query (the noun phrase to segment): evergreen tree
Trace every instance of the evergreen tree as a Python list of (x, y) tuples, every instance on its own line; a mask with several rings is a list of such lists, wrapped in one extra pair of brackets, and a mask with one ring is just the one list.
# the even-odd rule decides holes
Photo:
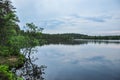
[(10, 37), (17, 34), (16, 29), (20, 29), (19, 28), (17, 24), (17, 22), (19, 22), (18, 18), (15, 13), (15, 9), (12, 5), (11, 1), (9, 0), (0, 0), (0, 45), (7, 45), (8, 42), (7, 42)]

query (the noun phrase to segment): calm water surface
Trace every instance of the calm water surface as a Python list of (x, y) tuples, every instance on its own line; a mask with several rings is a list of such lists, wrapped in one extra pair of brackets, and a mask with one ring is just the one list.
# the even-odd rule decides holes
[[(39, 77), (43, 77), (46, 79), (44, 80), (120, 80), (120, 42), (110, 42), (110, 43), (105, 41), (99, 42), (101, 41), (97, 41), (95, 42), (92, 41), (88, 42), (80, 42), (69, 44), (71, 43), (63, 44), (51, 44), (42, 46), (38, 46), (35, 48), (39, 51), (37, 53), (30, 55), (32, 54), (28, 54), (27, 62), (25, 63), (24, 67), (17, 71), (20, 72), (17, 74), (24, 74), (24, 76), (25, 80), (26, 80), (31, 77), (32, 78), (27, 80), (35, 80), (35, 78), (39, 78), (39, 79), (36, 80), (43, 80)], [(42, 74), (41, 71), (44, 68), (38, 67), (42, 65), (48, 66), (45, 69), (45, 74), (43, 74), (42, 76), (38, 76)]]
[(33, 56), (39, 58), (34, 63), (38, 65), (38, 66), (42, 65), (46, 65), (47, 67), (44, 72), (45, 72), (44, 78), (47, 80), (120, 80), (120, 44), (116, 43), (99, 43), (89, 43), (85, 44), (72, 45), (54, 44), (46, 45), (39, 47), (40, 46), (36, 47), (38, 50), (39, 51), (35, 54), (32, 54), (32, 58)]

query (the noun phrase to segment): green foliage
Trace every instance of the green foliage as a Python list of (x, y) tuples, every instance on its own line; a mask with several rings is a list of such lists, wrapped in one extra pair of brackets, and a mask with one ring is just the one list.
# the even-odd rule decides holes
[(2, 56), (6, 57), (10, 55), (9, 48), (5, 46), (0, 46), (0, 56)]
[(19, 77), (18, 77), (10, 71), (8, 66), (4, 65), (0, 65), (0, 80), (25, 80), (23, 78)]
[(9, 0), (0, 0), (0, 45), (4, 45), (3, 46), (7, 45), (7, 40), (11, 37), (9, 36), (13, 36), (16, 35), (15, 26), (18, 27), (16, 23), (17, 22), (19, 21), (16, 15), (14, 10), (15, 8), (11, 5), (11, 1)]
[(18, 36), (14, 36), (10, 37), (9, 41), (8, 39), (8, 44), (17, 48), (19, 48), (25, 44), (26, 40), (27, 39), (23, 36), (19, 35)]
[(40, 32), (44, 29), (42, 28), (38, 28), (38, 26), (37, 26), (33, 23), (26, 23), (26, 28), (28, 32), (35, 33), (42, 33)]
[[(24, 59), (26, 58), (22, 55), (20, 55), (20, 49), (23, 48), (27, 48), (33, 46), (37, 46), (35, 45), (41, 44), (41, 36), (43, 28), (38, 28), (35, 24), (31, 23), (27, 23), (26, 26), (26, 30), (27, 28), (26, 32), (22, 31), (24, 32), (20, 31), (19, 25), (18, 27), (17, 22), (19, 22), (18, 18), (15, 13), (15, 8), (11, 5), (11, 1), (9, 0), (0, 0), (0, 58), (1, 56), (7, 58), (5, 59), (10, 59), (8, 58), (12, 56), (14, 57), (15, 55), (15, 60), (17, 57), (17, 62), (13, 63), (16, 65), (13, 67), (19, 67), (19, 65), (24, 64)], [(4, 77), (6, 78), (1, 80), (16, 80), (12, 77), (16, 77), (11, 73), (13, 72), (10, 72), (8, 68), (11, 67), (9, 62), (7, 63), (2, 62), (5, 64), (10, 66), (8, 67), (9, 66), (0, 65), (0, 79), (1, 77), (1, 73), (3, 77)], [(18, 78), (18, 80), (22, 80), (22, 78)]]
[(64, 34), (43, 34), (42, 36), (43, 37), (41, 38), (45, 40), (47, 44), (52, 43), (62, 43), (72, 41), (72, 37), (68, 35)]
[(43, 40), (41, 38), (43, 28), (39, 28), (33, 23), (27, 23), (25, 27), (26, 31), (27, 32), (22, 31), (22, 35), (24, 35), (25, 36), (27, 40), (26, 39), (26, 44), (25, 45), (29, 47), (32, 46), (41, 45)]
[(21, 54), (19, 54), (19, 56), (18, 60), (15, 65), (15, 67), (20, 68), (22, 65), (23, 67), (23, 65), (25, 62), (25, 56)]
[(15, 76), (10, 70), (9, 72), (9, 67), (4, 65), (0, 65), (0, 80), (16, 80), (15, 77)]
[(75, 39), (93, 39), (106, 40), (120, 40), (120, 36), (92, 36), (81, 34), (69, 33), (65, 33), (67, 34), (42, 34), (42, 39), (46, 40), (48, 44), (51, 43), (62, 43), (72, 41)]
[[(42, 34), (42, 40), (43, 38), (46, 42), (44, 43), (49, 44), (61, 44), (66, 43), (64, 44), (68, 43), (66, 44), (73, 43), (71, 44), (76, 43), (75, 39), (88, 39), (101, 40), (120, 40), (120, 36), (115, 35), (117, 36), (91, 36), (82, 34), (70, 33), (65, 33), (63, 34)], [(78, 42), (77, 41), (77, 43), (78, 43)]]

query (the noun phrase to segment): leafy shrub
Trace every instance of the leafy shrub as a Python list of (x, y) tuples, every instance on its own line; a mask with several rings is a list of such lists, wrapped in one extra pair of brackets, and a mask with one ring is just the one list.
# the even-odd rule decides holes
[(24, 80), (22, 79), (24, 78), (18, 77), (10, 71), (8, 66), (4, 65), (0, 65), (0, 80)]
[(15, 78), (14, 74), (10, 71), (9, 72), (9, 67), (4, 65), (0, 65), (0, 80), (15, 80)]
[(0, 56), (5, 56), (5, 57), (10, 55), (10, 52), (8, 47), (4, 46), (0, 46)]

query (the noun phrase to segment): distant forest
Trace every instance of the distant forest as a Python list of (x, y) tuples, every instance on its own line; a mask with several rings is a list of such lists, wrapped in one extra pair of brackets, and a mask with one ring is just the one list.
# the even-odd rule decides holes
[(120, 40), (120, 35), (108, 36), (92, 36), (81, 34), (71, 33), (57, 34), (44, 34), (44, 32), (42, 38), (43, 36), (43, 38), (48, 40), (49, 39), (54, 39), (55, 41), (60, 39), (61, 40), (66, 40), (71, 39), (69, 40), (74, 39), (96, 39), (109, 40)]

